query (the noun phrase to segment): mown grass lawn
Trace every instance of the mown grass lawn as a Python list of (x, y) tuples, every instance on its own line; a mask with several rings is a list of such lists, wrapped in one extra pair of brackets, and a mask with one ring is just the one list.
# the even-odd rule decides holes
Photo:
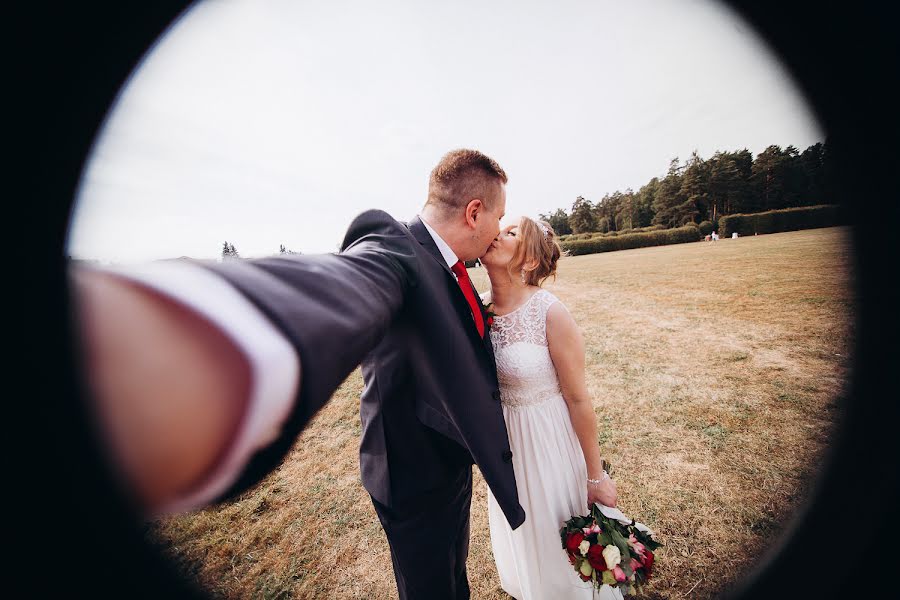
[[(640, 249), (561, 259), (558, 279), (545, 285), (567, 305), (585, 332), (588, 384), (594, 398), (604, 455), (612, 461), (622, 509), (654, 528), (665, 546), (658, 551), (654, 583), (643, 593), (644, 598), (715, 597), (758, 560), (806, 498), (839, 417), (839, 401), (847, 386), (853, 341), (852, 251), (847, 228), (824, 229)], [(396, 598), (387, 543), (359, 478), (357, 456), (359, 433), (358, 398), (363, 385), (358, 371), (351, 375), (298, 441), (285, 463), (255, 489), (229, 504), (148, 524), (148, 538), (162, 545), (183, 572), (197, 579), (211, 595), (232, 598)], [(473, 599), (509, 598), (499, 589), (488, 538), (485, 483), (476, 471), (468, 568)], [(483, 269), (471, 269), (472, 280), (483, 290), (487, 281)]]

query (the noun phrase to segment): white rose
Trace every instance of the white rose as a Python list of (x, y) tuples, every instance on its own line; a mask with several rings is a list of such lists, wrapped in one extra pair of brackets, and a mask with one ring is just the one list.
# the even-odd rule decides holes
[(608, 569), (611, 570), (621, 562), (621, 553), (617, 546), (610, 544), (605, 547), (602, 553), (603, 557)]
[(590, 542), (587, 540), (583, 540), (580, 544), (578, 548), (582, 556), (586, 556), (587, 552), (590, 547)]

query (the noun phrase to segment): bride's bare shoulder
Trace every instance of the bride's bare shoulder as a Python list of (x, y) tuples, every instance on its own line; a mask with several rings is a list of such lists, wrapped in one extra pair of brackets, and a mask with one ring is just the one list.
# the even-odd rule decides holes
[(551, 292), (545, 289), (541, 288), (536, 294), (547, 309), (548, 313), (552, 310), (559, 311), (562, 306), (562, 310), (567, 310), (562, 301)]
[(555, 296), (547, 292), (545, 301), (547, 306), (546, 313), (546, 319), (548, 327), (557, 326), (565, 329), (576, 324), (566, 305)]

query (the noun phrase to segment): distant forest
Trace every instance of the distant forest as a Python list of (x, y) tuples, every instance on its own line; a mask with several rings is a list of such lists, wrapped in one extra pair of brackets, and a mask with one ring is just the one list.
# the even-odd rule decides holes
[(631, 188), (606, 195), (594, 203), (579, 195), (568, 212), (561, 208), (550, 214), (540, 214), (541, 218), (549, 222), (558, 235), (629, 230), (656, 225), (668, 228), (707, 221), (714, 225), (721, 216), (739, 213), (751, 213), (785, 208), (838, 203), (832, 195), (833, 163), (826, 141), (808, 147), (802, 153), (793, 146), (771, 145), (755, 157), (747, 149), (731, 152), (718, 151), (710, 159), (704, 159), (695, 152), (683, 163), (677, 158), (672, 159), (665, 177), (655, 177), (635, 192)]

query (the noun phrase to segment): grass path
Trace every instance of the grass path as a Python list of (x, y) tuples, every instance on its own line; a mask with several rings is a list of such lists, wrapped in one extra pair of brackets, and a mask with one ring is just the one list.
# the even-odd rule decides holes
[[(831, 228), (565, 258), (560, 261), (558, 280), (545, 286), (565, 303), (585, 333), (588, 384), (594, 398), (604, 455), (612, 461), (620, 493), (620, 507), (654, 528), (665, 545), (658, 553), (656, 578), (644, 598), (714, 597), (756, 562), (805, 499), (839, 416), (838, 401), (847, 384), (853, 335), (852, 253), (846, 228)], [(223, 506), (148, 524), (148, 538), (159, 542), (184, 572), (198, 579), (210, 593), (224, 597), (285, 598), (396, 598), (386, 541), (359, 480), (357, 456), (359, 431), (358, 398), (363, 384), (357, 370), (303, 434), (283, 466), (238, 501)], [(473, 598), (502, 599), (487, 536), (486, 485), (476, 470), (472, 515), (472, 536), (468, 566)], [(487, 282), (483, 269), (469, 271), (481, 290)]]

